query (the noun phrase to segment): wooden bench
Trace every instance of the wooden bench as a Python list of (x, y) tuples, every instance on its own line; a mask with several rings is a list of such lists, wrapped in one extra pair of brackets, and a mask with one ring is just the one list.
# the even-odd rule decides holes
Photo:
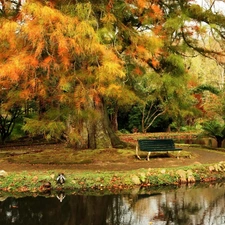
[(139, 155), (138, 156), (138, 151), (147, 151), (148, 153), (146, 160), (147, 159), (149, 162), (149, 158), (151, 154), (151, 152), (165, 152), (174, 151), (178, 151), (178, 159), (179, 157), (180, 151), (183, 149), (179, 148), (176, 148), (173, 140), (171, 139), (139, 139), (136, 148), (136, 155), (138, 159), (141, 159)]

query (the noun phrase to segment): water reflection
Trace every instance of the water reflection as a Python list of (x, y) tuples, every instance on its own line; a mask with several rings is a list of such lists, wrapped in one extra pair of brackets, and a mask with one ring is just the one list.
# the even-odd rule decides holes
[(58, 193), (57, 192), (56, 196), (59, 201), (62, 202), (66, 196), (65, 192), (62, 191)]
[(42, 197), (26, 197), (20, 198), (10, 197), (0, 200), (0, 224), (46, 225), (108, 225), (170, 225), (225, 225), (225, 187), (223, 183), (219, 183), (211, 185), (186, 187), (176, 188), (139, 190), (134, 189), (128, 195), (111, 195), (95, 196), (73, 195), (66, 195), (63, 191), (54, 196)]

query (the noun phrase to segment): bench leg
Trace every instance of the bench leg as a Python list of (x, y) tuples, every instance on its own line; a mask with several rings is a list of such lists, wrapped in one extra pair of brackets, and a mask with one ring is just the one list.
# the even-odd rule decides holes
[(177, 157), (179, 160), (180, 156), (180, 152), (182, 151), (178, 151), (178, 155)]
[(139, 148), (137, 144), (136, 147), (136, 157), (140, 160), (141, 160), (140, 155), (139, 157), (138, 152)]
[(146, 160), (149, 161), (149, 160), (151, 153), (152, 152), (148, 152), (148, 154)]

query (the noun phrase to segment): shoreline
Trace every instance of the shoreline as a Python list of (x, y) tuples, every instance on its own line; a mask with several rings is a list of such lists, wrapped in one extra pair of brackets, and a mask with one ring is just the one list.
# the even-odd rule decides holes
[(58, 170), (46, 171), (30, 171), (10, 172), (0, 176), (0, 193), (9, 193), (7, 194), (19, 193), (23, 195), (42, 195), (49, 192), (68, 191), (75, 193), (97, 193), (105, 192), (109, 194), (121, 193), (123, 191), (137, 187), (156, 187), (174, 185), (176, 186), (207, 182), (211, 182), (220, 181), (225, 179), (225, 162), (219, 162), (219, 163), (199, 165), (199, 164), (189, 166), (173, 168), (152, 168), (127, 171), (84, 171), (80, 172), (72, 170), (67, 170), (65, 174), (66, 180), (64, 184), (57, 184), (56, 179), (58, 175)]

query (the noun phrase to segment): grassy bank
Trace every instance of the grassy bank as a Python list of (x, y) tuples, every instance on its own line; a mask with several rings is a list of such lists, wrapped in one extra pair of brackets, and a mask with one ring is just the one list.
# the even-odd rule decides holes
[(118, 171), (105, 171), (81, 172), (77, 173), (68, 170), (66, 174), (66, 181), (63, 185), (57, 184), (56, 179), (58, 175), (58, 171), (34, 171), (12, 172), (3, 177), (0, 177), (0, 190), (6, 192), (19, 192), (24, 193), (28, 192), (33, 193), (44, 193), (49, 191), (70, 190), (81, 193), (84, 192), (96, 192), (107, 191), (107, 193), (118, 193), (122, 190), (129, 189), (136, 186), (149, 186), (176, 185), (188, 183), (201, 182), (220, 180), (225, 178), (225, 162), (223, 162), (211, 165), (197, 165), (188, 167), (170, 168), (156, 168), (142, 169), (122, 172)]

